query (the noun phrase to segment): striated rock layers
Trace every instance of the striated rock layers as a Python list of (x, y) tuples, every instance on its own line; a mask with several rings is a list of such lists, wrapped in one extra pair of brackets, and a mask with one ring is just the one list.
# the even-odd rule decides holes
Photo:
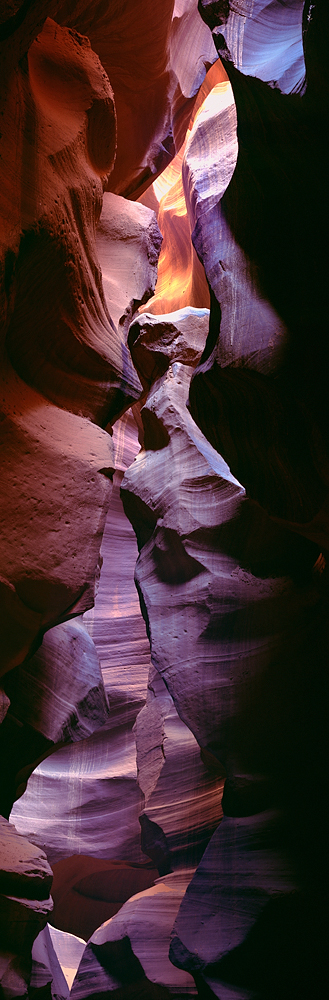
[[(129, 895), (152, 883), (157, 874), (197, 863), (221, 815), (221, 783), (216, 775), (210, 775), (201, 761), (197, 741), (178, 716), (166, 687), (152, 668), (149, 678), (149, 647), (133, 581), (133, 573), (137, 552), (133, 530), (124, 515), (118, 493), (123, 471), (115, 473), (113, 493), (101, 550), (103, 562), (95, 608), (85, 614), (84, 619), (97, 647), (110, 708), (108, 720), (98, 732), (80, 742), (64, 747), (42, 761), (30, 778), (26, 792), (15, 804), (11, 816), (21, 832), (43, 845), (54, 867), (54, 911), (51, 918), (59, 928), (87, 938), (100, 923), (115, 913)], [(116, 465), (123, 468), (130, 463), (138, 448), (136, 424), (128, 413), (116, 426), (113, 437)], [(184, 350), (184, 316), (180, 330), (174, 326), (174, 334)], [(204, 316), (196, 316), (197, 321), (205, 339)], [(193, 348), (200, 356), (200, 335)], [(137, 715), (135, 735), (132, 728)]]
[[(138, 818), (141, 808), (141, 792), (137, 785), (136, 750), (132, 729), (137, 713), (145, 702), (149, 664), (149, 647), (133, 581), (133, 571), (137, 550), (134, 534), (123, 513), (119, 495), (119, 484), (123, 474), (119, 471), (116, 476), (101, 549), (102, 566), (95, 608), (86, 614), (84, 621), (90, 634), (86, 639), (98, 653), (109, 710), (105, 719), (96, 721), (91, 735), (80, 733), (80, 740), (65, 746), (41, 762), (30, 779), (25, 794), (15, 803), (12, 816), (21, 833), (30, 834), (36, 842), (43, 845), (52, 863), (76, 854), (138, 862), (146, 860), (140, 849), (140, 829)], [(119, 423), (114, 435), (114, 445), (117, 466), (130, 462), (138, 448), (137, 427), (133, 420), (125, 417), (123, 428)]]

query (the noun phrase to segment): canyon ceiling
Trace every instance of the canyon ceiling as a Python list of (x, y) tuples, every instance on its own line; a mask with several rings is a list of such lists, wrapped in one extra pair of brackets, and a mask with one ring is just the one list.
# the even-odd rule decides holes
[(328, 323), (328, 200), (329, 18), (325, 0), (2, 0), (0, 11), (0, 117), (1, 507), (0, 586), (0, 1000), (99, 1000), (188, 1000), (323, 1000), (328, 994), (328, 583), (329, 516)]

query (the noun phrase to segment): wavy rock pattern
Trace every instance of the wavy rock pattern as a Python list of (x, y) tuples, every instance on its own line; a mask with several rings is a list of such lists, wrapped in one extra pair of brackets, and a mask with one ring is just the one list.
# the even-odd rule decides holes
[(77, 853), (102, 858), (120, 858), (139, 862), (144, 859), (140, 849), (140, 831), (138, 819), (141, 809), (141, 795), (137, 785), (137, 776), (135, 743), (132, 735), (126, 740), (119, 729), (100, 731), (89, 738), (59, 750), (37, 766), (30, 779), (25, 793), (14, 805), (11, 816), (20, 831), (30, 835), (36, 843), (44, 845), (51, 863)]
[(200, 18), (195, 0), (175, 0), (172, 25), (170, 36), (170, 62), (178, 81), (182, 94), (187, 98), (195, 96), (204, 80), (206, 67), (217, 60), (217, 51), (210, 35)]
[(163, 242), (159, 261), (158, 278), (154, 296), (148, 301), (146, 309), (157, 314), (172, 312), (188, 305), (201, 308), (209, 306), (209, 294), (203, 268), (201, 267), (191, 242), (191, 233), (187, 213), (181, 177), (182, 149), (163, 173), (142, 198), (143, 203), (156, 211), (159, 227), (163, 236)]
[(11, 693), (11, 712), (22, 722), (29, 725), (53, 742), (68, 741), (72, 742), (84, 738), (103, 726), (108, 719), (109, 711), (97, 654), (95, 646), (83, 625), (82, 619), (77, 618), (73, 621), (59, 625), (47, 632), (37, 653), (29, 660), (16, 669), (8, 682)]
[(131, 0), (122, 4), (120, 0), (97, 0), (92, 5), (84, 0), (77, 9), (67, 11), (67, 5), (63, 5), (62, 17), (69, 26), (88, 36), (110, 79), (114, 94), (117, 119), (117, 154), (115, 166), (109, 182), (109, 189), (120, 195), (138, 194), (143, 184), (148, 185), (153, 175), (166, 166), (171, 156), (170, 125), (170, 101), (172, 81), (167, 49), (171, 28), (173, 0), (164, 0), (160, 7), (148, 0), (143, 5), (143, 11)]
[[(106, 176), (113, 164), (115, 152), (115, 117), (111, 87), (89, 42), (48, 18), (42, 31), (30, 47), (28, 57), (28, 77), (19, 70), (15, 91), (9, 92), (4, 113), (7, 140), (3, 153), (5, 169), (10, 177), (17, 143), (12, 121), (18, 100), (21, 108), (20, 168), (17, 172), (15, 187), (3, 190), (4, 217), (11, 220), (11, 241), (4, 244), (3, 251), (6, 255), (8, 307), (6, 347), (13, 366), (21, 377), (57, 405), (105, 424), (125, 407), (125, 399), (138, 398), (139, 388), (127, 353), (120, 343), (106, 308), (95, 248), (95, 227), (102, 205), (102, 176)], [(104, 118), (103, 126), (108, 139), (108, 149), (98, 150), (93, 115), (100, 107)], [(24, 183), (24, 199), (20, 195), (20, 186)], [(71, 101), (71, 114), (64, 110)], [(63, 63), (67, 68), (63, 78)]]
[(304, 85), (305, 69), (302, 36), (303, 0), (292, 0), (284, 5), (278, 0), (257, 0), (251, 4), (246, 0), (237, 0), (232, 4), (220, 4), (224, 17), (216, 16), (216, 5), (206, 0), (200, 0), (198, 7), (201, 15), (213, 30), (213, 39), (219, 54), (225, 58), (228, 50), (235, 67), (245, 74), (254, 76), (275, 86), (283, 93), (299, 92)]
[[(28, 829), (36, 842), (45, 844), (48, 857), (54, 861), (78, 853), (100, 858), (121, 858), (128, 861), (141, 862), (139, 815), (141, 808), (141, 794), (137, 785), (136, 750), (132, 727), (138, 711), (145, 702), (149, 664), (149, 648), (133, 582), (133, 568), (136, 557), (136, 544), (133, 532), (123, 515), (118, 492), (118, 484), (115, 484), (101, 551), (103, 562), (95, 608), (84, 619), (92, 635), (100, 660), (105, 689), (109, 700), (110, 714), (106, 725), (87, 739), (63, 748), (42, 762), (31, 777), (25, 794), (14, 806), (12, 817), (22, 832)], [(116, 430), (115, 440), (118, 463), (129, 450), (120, 439), (120, 430)], [(128, 441), (133, 439), (129, 421), (124, 417)], [(133, 447), (138, 448), (136, 424)], [(109, 603), (108, 594), (114, 595)]]
[[(78, 0), (28, 4), (17, 1), (0, 13), (2, 101), (1, 170), (1, 313), (4, 318), (2, 452), (4, 456), (1, 673), (7, 674), (1, 694), (1, 752), (7, 749), (5, 809), (33, 761), (49, 751), (52, 739), (91, 735), (43, 760), (13, 814), (65, 866), (72, 851), (87, 851), (122, 878), (112, 855), (126, 858), (125, 877), (147, 851), (163, 871), (182, 863), (185, 868), (129, 902), (96, 934), (82, 956), (72, 995), (130, 994), (161, 998), (197, 990), (224, 998), (304, 1000), (327, 991), (327, 829), (323, 804), (328, 796), (327, 748), (327, 572), (320, 548), (328, 549), (327, 320), (327, 199), (326, 156), (328, 15), (324, 5), (298, 2), (165, 0), (165, 4)], [(106, 556), (98, 606), (85, 617), (99, 653), (111, 708), (107, 722), (106, 704), (90, 642), (66, 621), (92, 604), (113, 467), (124, 471), (136, 434), (130, 414), (115, 429), (112, 442), (95, 424), (109, 427), (132, 401), (143, 449), (124, 480), (125, 503), (140, 545), (137, 580), (154, 662), (145, 706), (150, 650), (131, 585), (135, 543), (119, 508), (117, 475), (104, 544)], [(52, 905), (41, 899), (2, 895), (1, 944), (13, 950), (0, 956), (4, 996), (28, 996), (28, 952)], [(48, 929), (35, 942), (30, 994), (67, 997)], [(41, 636), (54, 625), (61, 638), (78, 634), (80, 652), (93, 666), (68, 694), (68, 674), (59, 701), (59, 663), (52, 635)], [(195, 316), (210, 305), (210, 336), (190, 391), (190, 405), (200, 431), (185, 406), (202, 332)], [(107, 904), (103, 876), (103, 868), (78, 880), (82, 900)], [(195, 864), (220, 814), (218, 793), (225, 768), (224, 818), (189, 885), (188, 862)], [(164, 236), (158, 283), (145, 318), (133, 314), (153, 292), (160, 237), (150, 208), (155, 210)], [(42, 704), (34, 704), (32, 685), (23, 705), (23, 687), (32, 675)], [(130, 341), (141, 383), (132, 364), (125, 339), (132, 319)], [(169, 933), (180, 903), (170, 955), (178, 970), (168, 960)], [(174, 156), (175, 160), (147, 194), (142, 193)], [(140, 415), (139, 398), (157, 380)], [(144, 206), (121, 201), (121, 195), (143, 198)], [(136, 719), (139, 788), (132, 726)], [(98, 231), (104, 186), (109, 190)], [(305, 90), (302, 27), (307, 81)]]
[[(111, 452), (109, 439), (83, 420), (82, 414), (101, 423), (113, 418), (142, 391), (123, 340), (117, 335), (105, 302), (100, 269), (96, 259), (95, 229), (102, 203), (102, 181), (112, 167), (115, 153), (115, 114), (111, 86), (89, 40), (47, 18), (40, 35), (35, 14), (22, 24), (16, 44), (30, 46), (27, 62), (11, 69), (4, 91), (4, 126), (2, 140), (3, 185), (2, 190), (2, 254), (5, 270), (3, 313), (7, 350), (18, 376), (3, 357), (3, 395), (4, 485), (2, 517), (5, 521), (2, 578), (4, 617), (3, 670), (10, 669), (24, 658), (36, 636), (67, 613), (85, 609), (92, 601), (98, 554), (110, 489), (100, 471), (111, 474)], [(139, 301), (155, 279), (155, 261), (159, 237), (154, 228), (155, 242), (148, 236), (145, 286), (140, 272), (138, 291), (132, 282), (131, 295)], [(17, 533), (25, 538), (23, 553), (11, 541)], [(18, 375), (42, 393), (27, 389)], [(41, 552), (36, 554), (36, 535), (41, 541)], [(8, 517), (6, 497), (10, 497), (11, 512)], [(6, 45), (2, 53), (5, 61), (9, 59)], [(20, 110), (17, 132), (16, 107)], [(123, 313), (128, 302), (123, 294)], [(148, 215), (140, 208), (139, 217)]]

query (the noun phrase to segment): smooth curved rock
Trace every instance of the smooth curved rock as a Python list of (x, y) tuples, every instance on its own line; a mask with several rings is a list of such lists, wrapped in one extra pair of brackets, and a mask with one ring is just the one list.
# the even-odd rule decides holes
[[(152, 661), (165, 680), (180, 716), (193, 732), (202, 747), (216, 746), (216, 754), (226, 767), (232, 767), (237, 744), (243, 745), (247, 737), (246, 725), (239, 713), (252, 712), (253, 725), (262, 709), (258, 701), (263, 675), (271, 674), (271, 662), (277, 658), (278, 631), (284, 630), (283, 650), (290, 642), (299, 644), (299, 630), (312, 623), (316, 590), (306, 576), (305, 591), (300, 593), (290, 574), (310, 573), (315, 556), (313, 547), (297, 541), (270, 524), (269, 519), (244, 497), (244, 492), (219, 455), (209, 446), (185, 408), (191, 370), (176, 362), (152, 389), (141, 415), (148, 434), (146, 451), (140, 453), (125, 475), (122, 486), (122, 495), (126, 512), (134, 525), (140, 549), (136, 572), (136, 580), (150, 636)], [(200, 671), (202, 678), (202, 701), (198, 695)], [(222, 672), (218, 685), (218, 663)]]
[[(118, 337), (106, 307), (95, 245), (95, 229), (102, 206), (102, 177), (106, 177), (113, 164), (115, 153), (115, 116), (112, 90), (103, 69), (88, 40), (47, 18), (42, 31), (29, 49), (27, 72), (18, 67), (4, 104), (5, 147), (2, 156), (8, 180), (2, 193), (3, 213), (2, 258), (6, 260), (7, 288), (6, 348), (14, 368), (22, 378), (57, 405), (103, 424), (118, 416), (128, 402), (137, 398), (140, 390), (126, 350)], [(104, 148), (100, 150), (93, 116), (103, 115)], [(20, 106), (21, 135), (19, 143), (14, 126), (17, 100)], [(20, 168), (16, 169), (13, 186), (11, 164), (20, 148)], [(23, 123), (26, 118), (31, 124), (24, 130)], [(20, 193), (21, 184), (24, 188), (23, 198)]]
[[(204, 269), (191, 242), (191, 221), (194, 226), (184, 188), (182, 170), (186, 146), (206, 101), (206, 116), (209, 103), (215, 110), (215, 117), (212, 123), (214, 133), (209, 135), (206, 147), (201, 152), (208, 161), (216, 149), (218, 160), (223, 151), (223, 111), (229, 105), (231, 118), (234, 124), (234, 100), (227, 73), (221, 61), (217, 60), (208, 71), (196, 97), (186, 107), (173, 107), (173, 126), (176, 131), (176, 145), (180, 148), (172, 162), (141, 199), (155, 210), (163, 237), (163, 242), (159, 260), (158, 279), (154, 296), (143, 310), (158, 314), (172, 312), (184, 307), (209, 308), (209, 290)], [(237, 154), (236, 136), (235, 141), (225, 152), (224, 167), (227, 177), (233, 173)], [(213, 164), (209, 184), (216, 185)]]
[(278, 0), (257, 0), (251, 4), (246, 0), (241, 0), (236, 4), (225, 3), (217, 4), (210, 0), (199, 0), (198, 7), (201, 16), (213, 31), (213, 39), (218, 53), (224, 57), (230, 56), (235, 66), (244, 74), (258, 77), (285, 93), (301, 92), (305, 81), (305, 67), (302, 37), (302, 21), (304, 4), (303, 0), (291, 0), (287, 3), (282, 3)]
[(135, 366), (144, 386), (148, 388), (163, 374), (172, 361), (178, 361), (191, 367), (196, 366), (201, 357), (205, 344), (209, 327), (209, 310), (189, 307), (170, 314), (160, 316), (145, 312), (135, 318), (129, 327), (128, 342)]
[(60, 964), (53, 943), (52, 936), (48, 924), (40, 933), (34, 942), (32, 950), (32, 964), (31, 975), (29, 985), (29, 990), (38, 996), (39, 990), (42, 997), (42, 992), (46, 990), (49, 997), (53, 1000), (68, 1000), (70, 993), (68, 983)]
[(130, 988), (132, 995), (141, 993), (155, 1000), (179, 994), (195, 995), (196, 991), (193, 979), (188, 973), (174, 968), (168, 958), (170, 930), (192, 872), (176, 873), (158, 881), (155, 886), (129, 900), (115, 917), (108, 921), (93, 934), (82, 957), (71, 991), (72, 1000), (88, 996), (94, 997)]
[(167, 43), (171, 29), (173, 0), (164, 0), (160, 7), (148, 0), (143, 5), (142, 10), (131, 0), (122, 5), (121, 0), (98, 0), (91, 5), (85, 1), (78, 12), (69, 10), (64, 6), (62, 16), (71, 27), (75, 27), (78, 18), (78, 30), (89, 37), (92, 45), (109, 77), (113, 88), (117, 118), (117, 152), (116, 163), (109, 182), (109, 189), (120, 195), (137, 197), (144, 185), (148, 186), (155, 174), (166, 166), (171, 157), (170, 118), (170, 101), (172, 81), (167, 50)]
[(48, 898), (52, 882), (52, 872), (46, 858), (45, 854), (18, 834), (14, 826), (1, 817), (0, 822), (1, 851), (0, 889), (3, 894), (43, 900)]
[(46, 633), (39, 649), (33, 657), (15, 669), (6, 683), (11, 693), (11, 710), (17, 719), (38, 731), (54, 743), (65, 741), (73, 742), (87, 737), (92, 732), (102, 727), (108, 720), (109, 710), (96, 649), (81, 619), (75, 619), (57, 626)]
[(3, 486), (1, 501), (2, 538), (1, 565), (2, 616), (1, 674), (24, 660), (37, 636), (63, 618), (83, 611), (93, 602), (95, 581), (98, 570), (99, 550), (111, 489), (110, 479), (113, 469), (112, 447), (109, 435), (82, 418), (55, 407), (21, 381), (9, 365), (2, 364), (2, 406), (4, 417), (1, 426), (3, 438), (2, 464)]
[[(109, 313), (122, 339), (122, 351), (124, 357), (126, 333), (132, 318), (140, 305), (148, 300), (153, 294), (157, 278), (157, 267), (162, 238), (153, 212), (142, 204), (130, 201), (111, 193), (104, 193), (102, 210), (96, 233), (96, 246), (98, 258), (101, 269), (105, 298)], [(127, 377), (124, 369), (123, 378)]]
[(310, 893), (301, 884), (301, 876), (295, 852), (282, 836), (282, 816), (272, 810), (260, 814), (238, 819), (224, 817), (222, 824), (214, 836), (188, 888), (175, 923), (170, 949), (170, 958), (179, 967), (192, 971), (202, 994), (202, 984), (206, 984), (216, 997), (233, 999), (282, 996), (283, 1000), (292, 998), (324, 995), (328, 987), (328, 976), (325, 941), (327, 932), (327, 921), (324, 894)]
[(27, 830), (34, 842), (44, 846), (51, 863), (76, 853), (102, 858), (109, 857), (138, 862), (144, 860), (140, 848), (140, 830), (138, 820), (141, 809), (141, 794), (137, 785), (137, 776), (135, 742), (131, 731), (132, 721), (130, 717), (130, 727), (122, 732), (119, 726), (113, 730), (106, 728), (83, 740), (60, 749), (39, 764), (31, 776), (25, 793), (14, 805), (11, 816), (20, 831), (27, 835)]
[[(213, 38), (197, 20), (197, 0), (138, 5), (106, 0), (23, 4), (14, 0), (0, 16), (5, 108), (2, 146), (4, 221), (1, 292), (7, 346), (19, 379), (4, 358), (6, 406), (11, 419), (4, 419), (6, 474), (2, 514), (6, 541), (2, 574), (4, 645), (3, 672), (16, 668), (36, 647), (46, 629), (91, 606), (109, 489), (105, 479), (113, 467), (107, 440), (88, 420), (108, 425), (142, 392), (122, 337), (114, 336), (95, 252), (95, 224), (100, 211), (103, 185), (137, 197), (186, 140), (184, 173), (188, 216), (181, 178), (181, 156), (144, 200), (167, 220), (160, 279), (150, 310), (164, 314), (183, 305), (209, 306), (207, 279), (211, 287), (210, 336), (189, 396), (194, 414), (214, 447), (197, 430), (185, 407), (191, 372), (171, 355), (157, 361), (167, 373), (154, 387), (139, 422), (144, 448), (128, 475), (130, 512), (139, 542), (138, 583), (155, 665), (165, 678), (178, 709), (201, 744), (203, 763), (225, 762), (224, 820), (194, 881), (172, 949), (173, 957), (193, 970), (202, 996), (210, 989), (219, 996), (308, 1000), (327, 988), (327, 829), (324, 804), (328, 798), (327, 583), (328, 514), (327, 325), (327, 198), (326, 155), (328, 15), (323, 0), (306, 5), (303, 21), (307, 78), (305, 97), (279, 92), (302, 86), (301, 5), (294, 1), (217, 4), (229, 19)], [(113, 573), (105, 571), (113, 598), (103, 617), (89, 615), (89, 627), (98, 631), (104, 673), (112, 701), (112, 720), (102, 731), (54, 756), (32, 777), (27, 807), (20, 804), (23, 826), (39, 822), (38, 834), (61, 858), (68, 849), (109, 852), (141, 858), (138, 819), (143, 803), (137, 784), (132, 724), (145, 699), (148, 652), (141, 621), (127, 583), (127, 526), (112, 549)], [(135, 901), (110, 922), (109, 941), (98, 937), (100, 964), (90, 948), (77, 991), (163, 996), (192, 991), (162, 957), (174, 911), (166, 885), (153, 906), (142, 901), (140, 922)], [(163, 690), (140, 714), (140, 774), (146, 798), (143, 837), (165, 851), (173, 835), (168, 812), (168, 777), (177, 776), (182, 741), (174, 751), (173, 731), (185, 732)], [(172, 795), (187, 862), (189, 824), (198, 840), (202, 823), (185, 802), (187, 761), (198, 761), (196, 793), (205, 778), (194, 737), (185, 736), (183, 807)], [(26, 945), (44, 920), (47, 904), (4, 898), (4, 923), (9, 906)], [(22, 965), (6, 955), (3, 992), (26, 996)], [(132, 282), (115, 309), (125, 328), (144, 292)], [(27, 725), (21, 727), (21, 746), (29, 736), (37, 757), (50, 741)], [(122, 425), (112, 435), (120, 469), (130, 448)], [(214, 53), (213, 40), (228, 63), (215, 63), (195, 99), (195, 89)], [(118, 119), (118, 157), (109, 179), (115, 146), (112, 80)], [(17, 722), (9, 707), (2, 725), (3, 744)], [(160, 373), (147, 358), (144, 386)], [(55, 993), (46, 973), (34, 989)], [(258, 846), (263, 835), (270, 840), (267, 861)], [(242, 75), (244, 70), (261, 75), (272, 85)], [(219, 910), (213, 915), (209, 882)], [(208, 935), (200, 922), (210, 912)]]
[(49, 935), (60, 966), (65, 977), (70, 990), (85, 947), (85, 941), (78, 937), (61, 931), (51, 925), (48, 925)]
[(54, 877), (52, 891), (54, 906), (51, 918), (51, 931), (57, 927), (63, 932), (69, 932), (87, 940), (102, 923), (112, 917), (130, 897), (154, 884), (154, 880), (158, 877), (158, 872), (149, 861), (141, 865), (114, 860), (101, 859), (89, 857), (80, 854), (60, 861), (53, 865)]
[[(128, 862), (140, 862), (146, 860), (140, 848), (140, 827), (138, 819), (142, 805), (142, 796), (137, 784), (136, 749), (132, 728), (138, 712), (145, 702), (150, 659), (149, 646), (133, 580), (137, 548), (133, 530), (124, 516), (118, 490), (123, 472), (115, 475), (115, 482), (101, 549), (102, 566), (95, 606), (84, 619), (99, 656), (106, 693), (109, 700), (110, 712), (107, 724), (88, 738), (62, 748), (41, 762), (30, 778), (25, 794), (14, 804), (12, 815), (21, 832), (29, 830), (34, 841), (45, 846), (49, 858), (56, 861), (77, 853), (99, 858), (120, 858)], [(135, 422), (131, 414), (123, 417), (114, 430), (113, 439), (115, 462), (121, 468), (131, 461), (139, 447)]]
[(175, 0), (172, 27), (170, 35), (170, 58), (171, 66), (178, 80), (182, 94), (187, 98), (194, 97), (203, 82), (206, 70), (217, 58), (217, 51), (210, 34), (200, 19), (197, 4), (194, 0)]
[(223, 783), (216, 775), (209, 773), (200, 758), (200, 749), (193, 735), (178, 716), (169, 692), (157, 671), (151, 667), (146, 704), (137, 717), (135, 727), (137, 755), (138, 782), (146, 801), (140, 817), (142, 836), (142, 847), (158, 867), (159, 873), (165, 875), (172, 870), (195, 866), (201, 857), (212, 833), (222, 818), (221, 799)]
[[(165, 681), (179, 714), (205, 750), (205, 762), (214, 755), (227, 774), (223, 799), (224, 820), (204, 857), (214, 857), (210, 877), (195, 876), (199, 902), (192, 906), (190, 926), (188, 897), (183, 905), (181, 922), (170, 953), (174, 962), (199, 976), (220, 998), (227, 981), (227, 996), (238, 998), (259, 985), (270, 988), (270, 977), (259, 955), (265, 951), (271, 970), (280, 941), (280, 920), (287, 930), (291, 913), (296, 915), (296, 929), (291, 953), (282, 945), (279, 969), (287, 962), (287, 996), (297, 996), (301, 985), (298, 963), (308, 935), (311, 943), (307, 969), (307, 990), (317, 951), (312, 917), (303, 931), (306, 911), (319, 910), (316, 925), (319, 935), (325, 907), (320, 871), (326, 884), (325, 827), (321, 788), (327, 788), (327, 767), (320, 747), (327, 747), (326, 722), (327, 690), (322, 667), (327, 647), (326, 614), (326, 580), (317, 575), (317, 547), (274, 524), (262, 510), (248, 499), (224, 462), (201, 435), (185, 406), (191, 370), (176, 361), (152, 388), (141, 414), (145, 429), (145, 448), (126, 472), (122, 486), (125, 509), (135, 527), (140, 553), (136, 568), (136, 581), (150, 638), (152, 662)], [(158, 739), (150, 753), (150, 771), (145, 774), (145, 792), (152, 802), (153, 787), (161, 767), (161, 727), (158, 723)], [(304, 782), (299, 762), (306, 756), (312, 803), (305, 818)], [(212, 910), (213, 884), (219, 872), (221, 906)], [(159, 835), (159, 822), (153, 840), (168, 864), (169, 853)], [(319, 976), (324, 975), (324, 953), (321, 933)], [(315, 688), (311, 708), (309, 679), (311, 662)], [(265, 839), (258, 861), (259, 823)], [(213, 953), (203, 955), (203, 940), (207, 949), (213, 939)], [(244, 895), (248, 866), (253, 875)], [(270, 808), (277, 813), (274, 823), (266, 811)], [(248, 847), (244, 842), (244, 830), (248, 830)], [(241, 871), (241, 890), (235, 895)], [(207, 933), (209, 907), (212, 915)], [(274, 902), (280, 892), (281, 904)]]

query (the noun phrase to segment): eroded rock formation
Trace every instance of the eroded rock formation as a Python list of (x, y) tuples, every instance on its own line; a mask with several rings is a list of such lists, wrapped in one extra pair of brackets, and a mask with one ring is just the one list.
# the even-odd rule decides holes
[(13, 983), (14, 995), (22, 995), (19, 991), (29, 969), (31, 950), (34, 939), (45, 926), (53, 906), (50, 894), (52, 879), (52, 873), (45, 854), (18, 834), (14, 827), (1, 817), (0, 831), (1, 870), (0, 875), (0, 931), (3, 990), (10, 989), (11, 979)]
[[(325, 995), (328, 984), (326, 962), (328, 873), (324, 800), (327, 796), (327, 616), (328, 461), (326, 297), (328, 212), (324, 138), (327, 119), (327, 16), (323, 2), (171, 0), (163, 4), (51, 0), (26, 4), (17, 0), (0, 14), (1, 98), (1, 315), (3, 493), (2, 497), (0, 762), (4, 764), (1, 807), (6, 816), (38, 760), (24, 795), (17, 800), (10, 818), (55, 861), (55, 912), (48, 897), (51, 875), (45, 856), (4, 822), (8, 857), (2, 875), (0, 965), (3, 996), (66, 998), (76, 972), (71, 996), (169, 997), (196, 993), (234, 1000), (302, 1000)], [(138, 541), (136, 580), (144, 624), (132, 582), (137, 543), (119, 501), (119, 486)], [(28, 863), (22, 875), (13, 858), (18, 844)]]
[(93, 934), (82, 957), (72, 988), (71, 996), (77, 1000), (83, 996), (105, 996), (120, 989), (123, 994), (130, 991), (137, 996), (149, 997), (153, 1000), (163, 1000), (181, 993), (188, 995), (196, 993), (193, 978), (189, 973), (174, 967), (168, 957), (171, 928), (185, 891), (191, 873), (168, 875), (163, 879), (158, 879), (155, 886), (137, 895), (127, 902), (113, 919), (108, 921)]

